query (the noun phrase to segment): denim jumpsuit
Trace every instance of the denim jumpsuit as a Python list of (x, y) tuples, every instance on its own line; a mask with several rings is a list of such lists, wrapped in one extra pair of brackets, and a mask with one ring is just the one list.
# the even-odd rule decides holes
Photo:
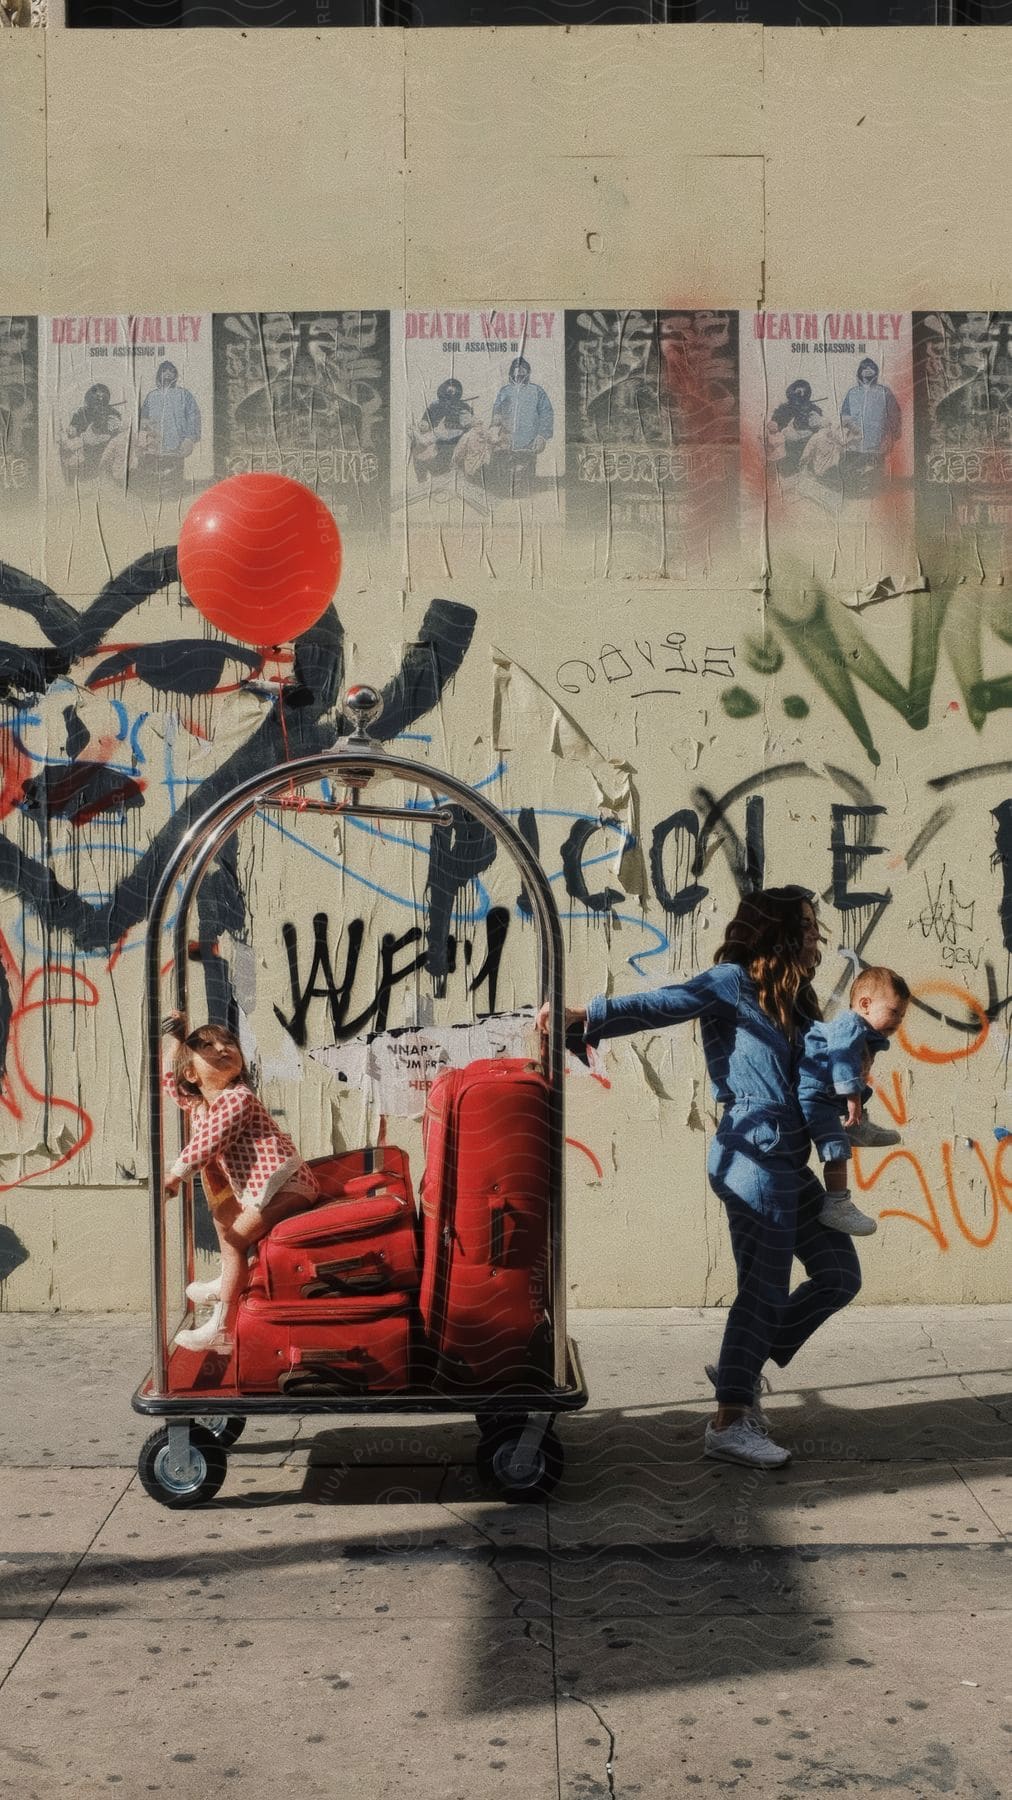
[[(724, 1110), (708, 1154), (708, 1181), (726, 1209), (738, 1276), (738, 1291), (728, 1316), (718, 1364), (717, 1402), (748, 1407), (767, 1357), (784, 1367), (813, 1332), (833, 1313), (854, 1298), (861, 1285), (859, 1262), (850, 1237), (821, 1226), (816, 1220), (826, 1194), (808, 1167), (810, 1141), (795, 1092), (798, 1049), (759, 1005), (754, 984), (743, 967), (730, 963), (716, 965), (685, 983), (617, 998), (595, 997), (587, 1007), (586, 1042), (699, 1018), (704, 1055), (716, 1100)], [(809, 1278), (790, 1293), (791, 1264), (797, 1255)]]
[(813, 1143), (822, 1161), (848, 1162), (852, 1150), (843, 1127), (841, 1101), (857, 1095), (866, 1102), (873, 1090), (866, 1084), (865, 1061), (890, 1045), (890, 1040), (851, 1009), (824, 1023), (815, 1023), (806, 1034), (799, 1066), (798, 1085), (799, 1104)]

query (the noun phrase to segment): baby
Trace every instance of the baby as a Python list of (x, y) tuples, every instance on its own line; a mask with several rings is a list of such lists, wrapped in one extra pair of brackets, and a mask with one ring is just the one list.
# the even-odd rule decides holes
[(209, 1024), (188, 1033), (181, 1015), (169, 1015), (163, 1030), (174, 1042), (170, 1066), (162, 1073), (164, 1090), (191, 1115), (191, 1137), (167, 1173), (164, 1193), (171, 1198), (184, 1180), (200, 1170), (222, 1255), (222, 1271), (219, 1281), (190, 1284), (188, 1298), (213, 1300), (211, 1317), (203, 1326), (176, 1333), (175, 1345), (190, 1350), (230, 1351), (236, 1311), (248, 1279), (247, 1251), (282, 1218), (309, 1208), (318, 1196), (318, 1184), (288, 1135), (283, 1132), (254, 1093), (238, 1039), (225, 1028)]
[(854, 1235), (869, 1235), (877, 1231), (877, 1221), (862, 1212), (851, 1200), (846, 1168), (853, 1142), (898, 1143), (897, 1133), (862, 1124), (862, 1102), (871, 1094), (866, 1082), (875, 1053), (888, 1047), (890, 1038), (902, 1024), (911, 996), (906, 980), (885, 966), (868, 967), (857, 976), (850, 989), (850, 1010), (825, 1023), (814, 1024), (806, 1034), (799, 1073), (798, 1098), (814, 1144), (823, 1163), (827, 1198), (819, 1214), (820, 1224)]

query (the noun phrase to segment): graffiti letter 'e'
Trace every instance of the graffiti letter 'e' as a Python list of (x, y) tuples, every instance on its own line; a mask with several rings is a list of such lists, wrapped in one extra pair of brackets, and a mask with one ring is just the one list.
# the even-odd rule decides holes
[[(890, 891), (851, 891), (848, 884), (865, 858), (884, 853), (884, 847), (864, 841), (871, 833), (865, 821), (886, 811), (883, 805), (850, 806), (834, 803), (831, 808), (831, 841), (833, 901), (838, 910), (845, 912), (889, 902), (892, 898)], [(858, 822), (854, 840), (848, 840), (845, 834), (846, 822), (852, 819)]]

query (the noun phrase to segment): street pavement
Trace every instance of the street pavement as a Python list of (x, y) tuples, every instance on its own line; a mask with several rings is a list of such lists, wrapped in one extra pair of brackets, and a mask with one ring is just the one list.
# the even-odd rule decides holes
[(790, 1467), (769, 1475), (704, 1460), (701, 1439), (712, 1396), (702, 1369), (719, 1342), (721, 1314), (688, 1309), (571, 1315), (592, 1396), (587, 1411), (559, 1421), (566, 1471), (551, 1504), (509, 1505), (483, 1492), (474, 1470), (474, 1420), (433, 1416), (249, 1420), (215, 1501), (175, 1512), (149, 1499), (136, 1477), (137, 1452), (154, 1425), (131, 1412), (130, 1395), (147, 1368), (148, 1328), (134, 1316), (0, 1314), (4, 1430), (0, 1458), (0, 1794), (16, 1800), (214, 1796), (446, 1800), (656, 1800), (729, 1794), (783, 1800), (829, 1793), (994, 1800), (1012, 1796), (1012, 1379), (1009, 1350), (1012, 1307), (848, 1308), (779, 1377), (768, 1409), (775, 1436), (795, 1453)]

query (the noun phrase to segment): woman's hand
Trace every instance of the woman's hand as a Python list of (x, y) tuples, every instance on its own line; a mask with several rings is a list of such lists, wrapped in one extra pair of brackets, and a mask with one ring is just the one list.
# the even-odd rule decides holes
[[(571, 1029), (578, 1027), (582, 1030), (586, 1024), (587, 1012), (586, 1007), (570, 1007), (565, 1007), (564, 1030), (568, 1034)], [(548, 1034), (550, 1017), (550, 1006), (546, 1001), (539, 1010), (536, 1019), (536, 1025), (539, 1032), (543, 1036)]]
[(186, 1023), (183, 1013), (172, 1011), (164, 1016), (161, 1027), (161, 1036), (166, 1037), (171, 1037), (181, 1042), (186, 1038)]
[(163, 1193), (166, 1198), (174, 1198), (178, 1195), (181, 1185), (181, 1177), (168, 1175), (165, 1179), (163, 1185)]

